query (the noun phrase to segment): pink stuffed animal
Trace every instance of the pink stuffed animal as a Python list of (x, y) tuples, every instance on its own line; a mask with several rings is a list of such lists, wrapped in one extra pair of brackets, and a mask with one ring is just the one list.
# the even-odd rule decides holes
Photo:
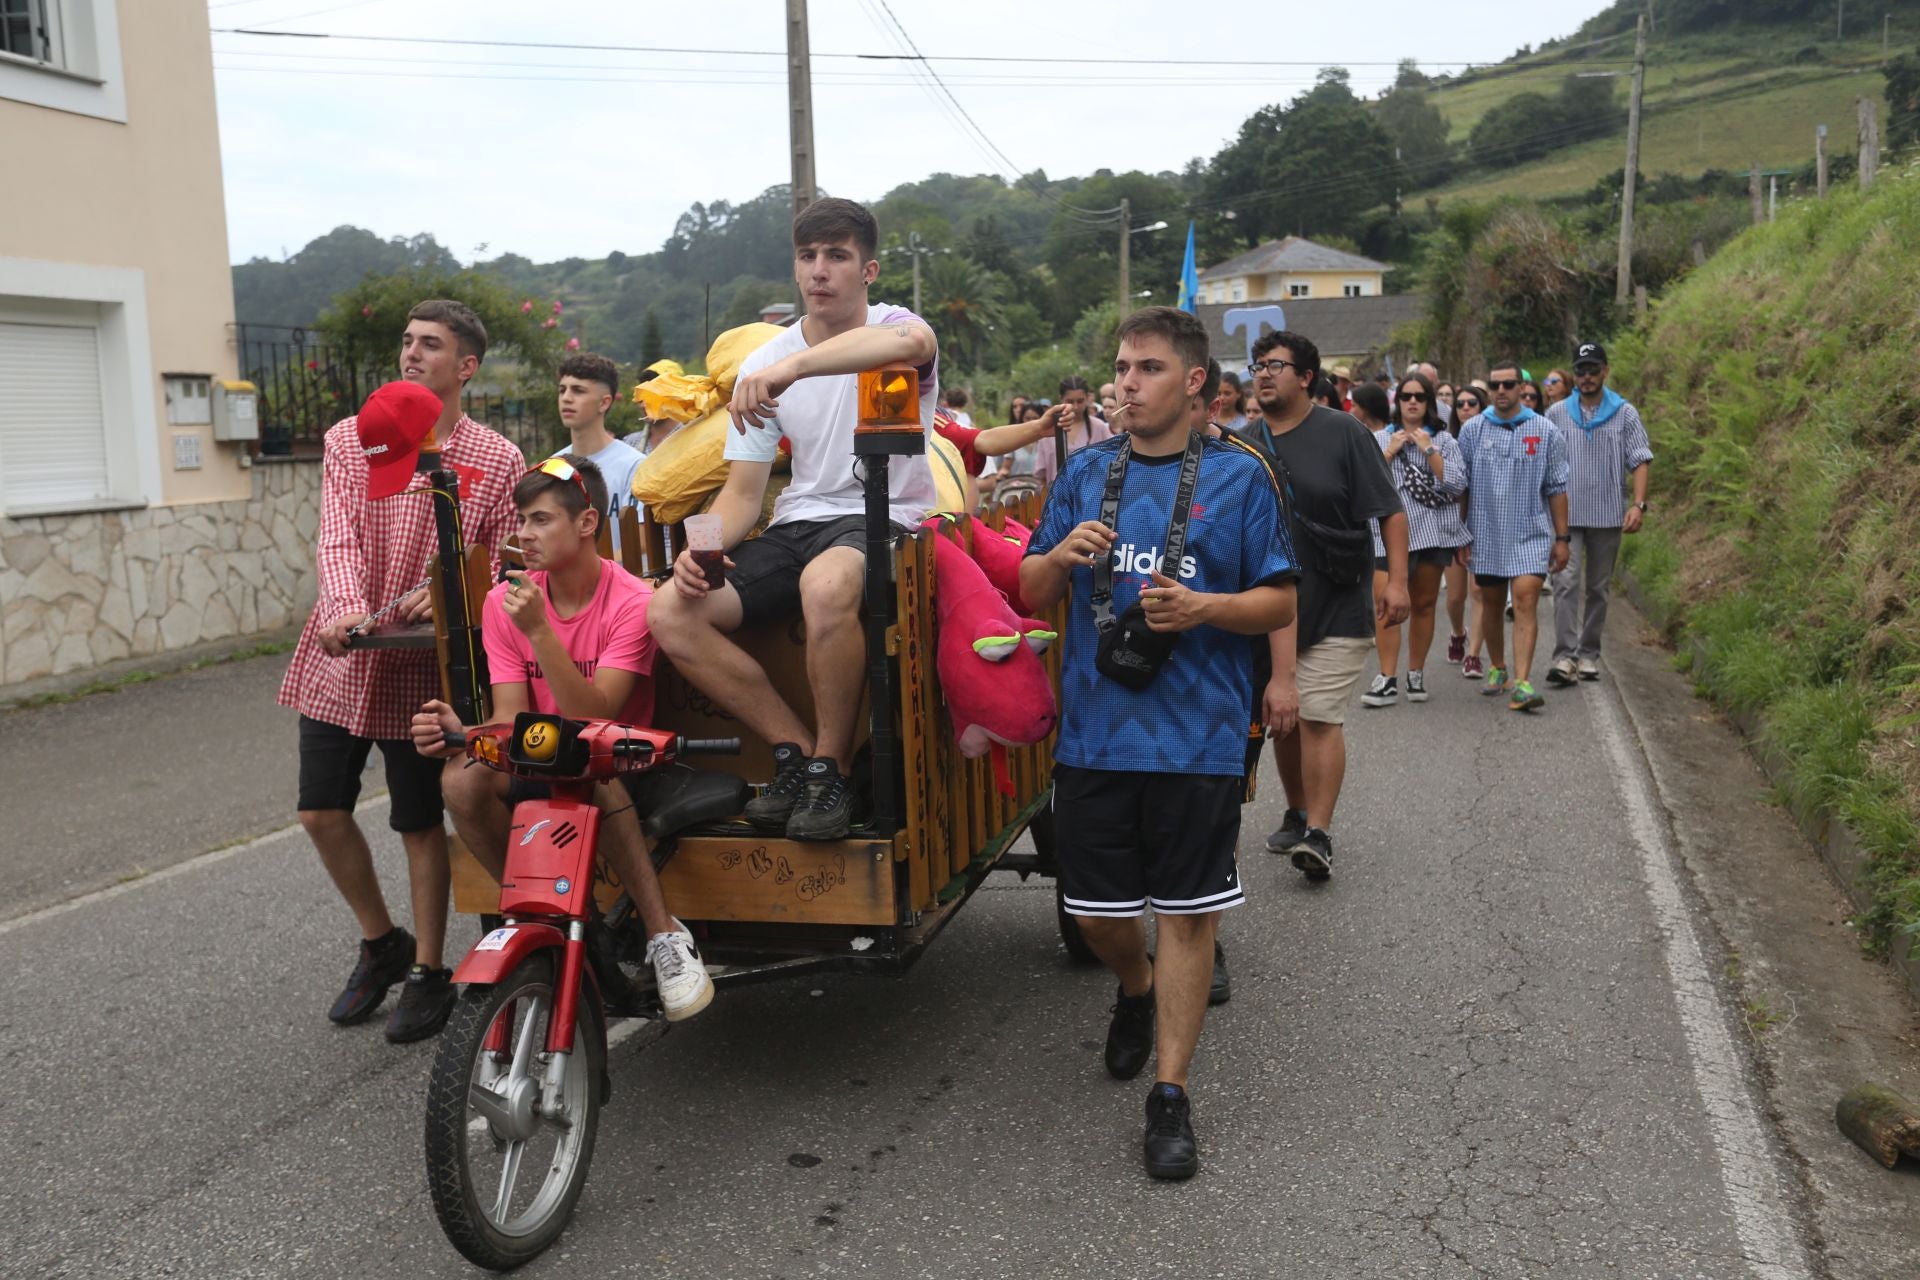
[(1024, 603), (1019, 584), (1019, 567), (1032, 533), (1017, 522), (1007, 519), (1003, 533), (997, 533), (976, 517), (969, 516), (972, 532), (972, 555), (992, 584), (1007, 600), (1016, 615), (1025, 615), (1031, 612)]
[[(1040, 742), (1057, 723), (1057, 704), (1049, 676), (1038, 655), (1057, 635), (1040, 622), (1018, 617), (979, 566), (955, 541), (935, 527), (936, 668), (962, 756), (973, 759), (992, 752), (997, 786), (1008, 795), (1013, 789), (1006, 763), (1006, 748)], [(975, 535), (992, 539), (991, 531), (981, 525)]]

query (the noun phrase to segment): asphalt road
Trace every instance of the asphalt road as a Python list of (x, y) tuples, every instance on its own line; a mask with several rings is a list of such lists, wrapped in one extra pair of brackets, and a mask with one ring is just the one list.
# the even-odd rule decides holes
[[(1805, 1243), (1809, 1207), (1775, 1141), (1720, 985), (1717, 944), (1673, 858), (1617, 694), (1607, 683), (1555, 695), (1536, 717), (1512, 715), (1437, 662), (1430, 703), (1351, 715), (1352, 756), (1331, 884), (1313, 888), (1260, 845), (1281, 814), (1271, 772), (1244, 822), (1242, 872), (1251, 902), (1226, 918), (1236, 994), (1210, 1017), (1193, 1083), (1204, 1170), (1191, 1184), (1152, 1184), (1138, 1168), (1142, 1083), (1112, 1083), (1098, 1062), (1112, 983), (1067, 961), (1055, 935), (1050, 887), (996, 876), (904, 979), (817, 977), (727, 991), (699, 1018), (662, 1036), (650, 1028), (618, 1045), (592, 1177), (568, 1235), (524, 1274), (674, 1276), (1793, 1277), (1826, 1274)], [(60, 867), (12, 837), (0, 848), (0, 874), (40, 895), (174, 866), (0, 926), (0, 1039), (15, 1083), (0, 1129), (15, 1172), (0, 1183), (9, 1276), (453, 1276), (473, 1273), (440, 1236), (426, 1196), (420, 1135), (430, 1045), (392, 1048), (373, 1025), (337, 1031), (322, 1016), (352, 960), (351, 924), (298, 831), (184, 862), (289, 810), (294, 750), (289, 716), (263, 707), (281, 660), (260, 660), (62, 708), (11, 716), (0, 762), (12, 780), (23, 724), (52, 745), (77, 723), (96, 753), (132, 733), (156, 738), (151, 799), (131, 805), (82, 773), (90, 752), (36, 779), (74, 793)], [(228, 750), (167, 739), (164, 714), (216, 716)], [(400, 851), (377, 805), (363, 813), (396, 901), (403, 901)], [(7, 812), (31, 819), (50, 811), (14, 786)]]

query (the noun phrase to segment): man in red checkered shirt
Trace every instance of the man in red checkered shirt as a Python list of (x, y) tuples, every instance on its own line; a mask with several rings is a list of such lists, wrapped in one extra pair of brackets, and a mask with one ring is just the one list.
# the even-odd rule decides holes
[[(451, 885), (438, 762), (419, 756), (410, 739), (410, 718), (422, 704), (441, 695), (433, 650), (354, 649), (349, 631), (392, 602), (402, 601), (387, 620), (401, 622), (430, 619), (431, 601), (421, 587), (437, 545), (431, 500), (414, 492), (425, 485), (414, 473), (418, 454), (438, 444), (437, 466), (458, 473), (463, 542), (485, 544), (494, 560), (517, 519), (510, 492), (526, 468), (520, 449), (461, 412), (460, 393), (486, 353), (486, 329), (471, 309), (456, 301), (430, 300), (413, 307), (400, 345), (401, 383), (376, 390), (359, 417), (342, 420), (325, 436), (322, 511), (317, 555), (319, 599), (298, 643), (277, 700), (300, 711), (299, 815), (325, 866), (356, 918), (363, 935), (357, 964), (328, 1016), (342, 1026), (367, 1020), (397, 982), (406, 984), (385, 1029), (388, 1040), (402, 1043), (436, 1034), (451, 1011), (456, 992), (441, 961)], [(369, 751), (380, 746), (391, 799), (389, 822), (407, 851), (415, 937), (391, 920), (354, 807)]]

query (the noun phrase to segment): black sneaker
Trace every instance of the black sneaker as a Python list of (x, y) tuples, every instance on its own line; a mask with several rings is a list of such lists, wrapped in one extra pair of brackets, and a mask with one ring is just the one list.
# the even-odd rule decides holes
[(400, 998), (388, 1020), (385, 1034), (391, 1043), (407, 1043), (431, 1037), (442, 1029), (454, 1008), (458, 993), (452, 981), (452, 969), (432, 969), (416, 963), (408, 969)]
[(773, 751), (776, 771), (772, 784), (745, 804), (744, 815), (753, 826), (772, 831), (784, 831), (789, 818), (804, 788), (807, 759), (801, 747), (793, 743), (775, 744)]
[(384, 1000), (391, 987), (405, 978), (415, 953), (415, 939), (403, 928), (395, 927), (381, 940), (360, 942), (358, 958), (347, 984), (328, 1012), (329, 1019), (339, 1025), (355, 1025), (368, 1019)]
[(1143, 1147), (1146, 1172), (1155, 1179), (1182, 1180), (1193, 1177), (1199, 1167), (1197, 1144), (1192, 1125), (1190, 1099), (1180, 1086), (1162, 1082), (1154, 1084), (1146, 1103), (1146, 1124)]
[(1138, 1075), (1151, 1055), (1154, 1047), (1155, 999), (1152, 989), (1139, 996), (1127, 996), (1122, 987), (1113, 1006), (1104, 1056), (1106, 1068), (1115, 1079), (1128, 1080)]
[(1332, 862), (1332, 844), (1329, 832), (1316, 828), (1309, 828), (1292, 852), (1292, 863), (1312, 881), (1324, 881), (1330, 877)]
[(1304, 837), (1308, 829), (1307, 815), (1302, 811), (1290, 808), (1286, 812), (1282, 825), (1266, 839), (1267, 852), (1278, 854), (1290, 854)]
[(1223, 947), (1217, 940), (1214, 946), (1214, 960), (1208, 1002), (1210, 1006), (1223, 1004), (1229, 1001), (1231, 992), (1230, 979)]
[(850, 829), (853, 803), (852, 779), (839, 773), (833, 759), (813, 758), (806, 761), (804, 773), (804, 791), (794, 804), (784, 832), (791, 839), (811, 841), (829, 841), (844, 839)]

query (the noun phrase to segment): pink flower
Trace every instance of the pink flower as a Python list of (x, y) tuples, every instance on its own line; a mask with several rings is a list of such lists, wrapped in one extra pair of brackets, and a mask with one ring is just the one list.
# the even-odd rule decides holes
[(559, 300), (556, 299), (553, 303), (552, 310), (555, 315), (559, 314), (563, 309), (563, 303)]
[(566, 349), (570, 351), (577, 351), (580, 347), (580, 341), (578, 337), (570, 337), (566, 343)]
[(553, 329), (557, 324), (557, 319), (550, 317), (542, 322), (541, 328), (545, 329)]
[(306, 367), (308, 370), (317, 371), (318, 367), (318, 362), (315, 360), (310, 360), (306, 362)]
[(374, 314), (374, 310), (370, 304), (362, 306), (361, 313), (364, 318), (372, 318)]
[(523, 300), (522, 309), (522, 313), (530, 313), (533, 309), (533, 305), (530, 299)]

